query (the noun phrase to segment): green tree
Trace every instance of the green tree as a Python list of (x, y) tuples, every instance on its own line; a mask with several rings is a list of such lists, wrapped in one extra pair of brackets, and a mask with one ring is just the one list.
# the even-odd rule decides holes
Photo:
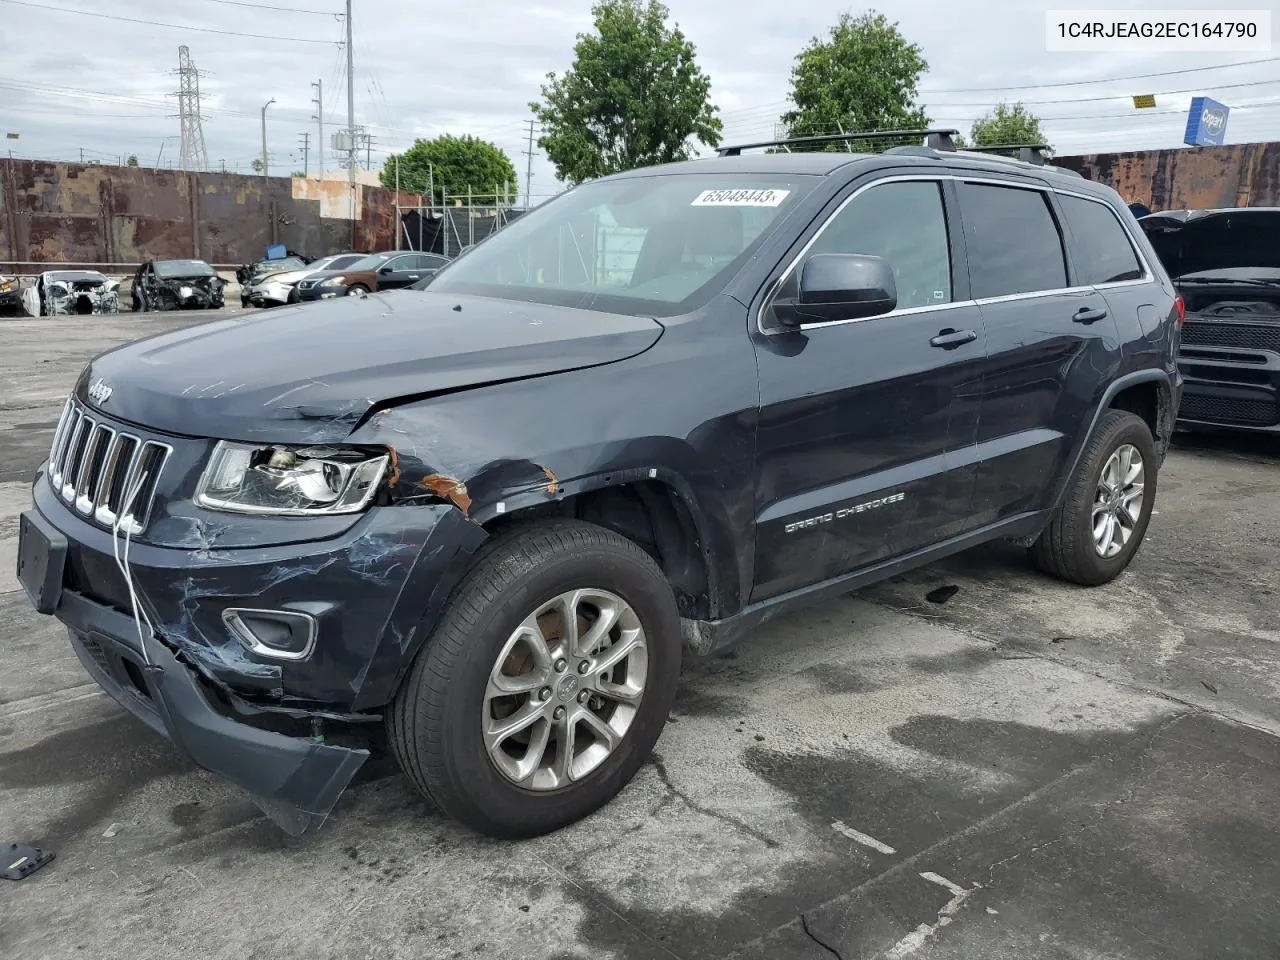
[(541, 90), (543, 102), (529, 104), (543, 130), (538, 142), (556, 168), (557, 179), (570, 184), (642, 166), (688, 159), (694, 154), (694, 141), (713, 147), (719, 144), (723, 126), (716, 106), (709, 100), (711, 80), (696, 64), (695, 48), (676, 25), (668, 26), (669, 9), (657, 0), (602, 0), (593, 7), (594, 34), (578, 34), (573, 64), (562, 77), (550, 72)]
[[(845, 12), (824, 38), (815, 36), (796, 58), (792, 73), (790, 98), (796, 107), (780, 117), (792, 137), (862, 131), (919, 129), (929, 126), (926, 111), (915, 103), (920, 77), (929, 67), (917, 45), (906, 40), (895, 24), (873, 10), (856, 17)], [(854, 148), (868, 148), (853, 141)]]
[(127, 158), (126, 165), (130, 167), (139, 167), (139, 162), (138, 158), (136, 154), (130, 154)]
[(993, 110), (974, 122), (971, 129), (971, 138), (976, 146), (995, 144), (1041, 144), (1045, 142), (1038, 118), (1027, 110), (1020, 101), (1011, 106), (1001, 101)]
[(506, 187), (513, 200), (519, 191), (516, 171), (508, 155), (496, 145), (470, 135), (458, 136), (446, 134), (429, 140), (419, 139), (403, 153), (390, 155), (380, 173), (381, 184), (394, 189), (397, 184), (397, 161), (399, 186), (402, 191), (426, 195), (433, 184), (435, 200), (441, 200), (445, 192), (455, 195), (464, 194), (469, 186), (475, 195), (489, 195)]

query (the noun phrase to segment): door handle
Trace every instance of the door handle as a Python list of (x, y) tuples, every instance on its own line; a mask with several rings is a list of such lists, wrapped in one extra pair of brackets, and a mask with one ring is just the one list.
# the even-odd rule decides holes
[(419, 279), (419, 275), (415, 274), (411, 274), (410, 276), (409, 274), (409, 279), (414, 280), (415, 280)]
[(941, 331), (929, 341), (931, 346), (946, 349), (953, 349), (977, 339), (977, 333), (973, 330), (963, 330), (959, 331), (949, 328)]
[(1086, 324), (1091, 324), (1103, 319), (1108, 315), (1106, 309), (1084, 307), (1077, 311), (1072, 318), (1074, 322)]

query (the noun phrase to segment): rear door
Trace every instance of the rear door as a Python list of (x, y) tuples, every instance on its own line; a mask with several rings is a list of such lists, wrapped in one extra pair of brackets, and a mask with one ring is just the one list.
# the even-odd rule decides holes
[(1048, 507), (1055, 480), (1063, 474), (1075, 438), (1088, 424), (1100, 383), (1109, 379), (1118, 359), (1117, 324), (1102, 293), (1074, 279), (1066, 250), (1061, 215), (1046, 184), (963, 177), (957, 184), (972, 293), (981, 310), (988, 338), (988, 356), (982, 380), (982, 403), (977, 444), (979, 457), (971, 526), (975, 528)]
[(957, 221), (944, 179), (917, 175), (881, 176), (852, 186), (824, 214), (818, 232), (793, 262), (774, 295), (785, 295), (808, 257), (821, 253), (857, 253), (884, 257), (895, 271), (898, 307), (886, 315), (781, 329), (771, 322), (767, 301), (755, 337), (761, 394), (757, 449), (755, 601), (873, 565), (947, 538), (970, 510), (973, 475), (967, 464), (956, 467), (953, 453), (971, 443), (977, 427), (985, 339), (978, 307), (969, 302)]

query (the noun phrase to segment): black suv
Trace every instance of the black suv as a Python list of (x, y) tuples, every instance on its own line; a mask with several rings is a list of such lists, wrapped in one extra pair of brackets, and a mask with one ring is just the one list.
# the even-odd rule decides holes
[(1138, 220), (1186, 303), (1186, 319), (1181, 335), (1179, 362), (1186, 386), (1179, 413), (1179, 425), (1191, 427), (1212, 426), (1280, 434), (1280, 208), (1242, 208), (1234, 209), (1165, 211)]
[(1076, 584), (1101, 584), (1121, 574), (1144, 538), (1181, 390), (1175, 359), (1180, 313), (1173, 287), (1131, 214), (1113, 190), (1043, 165), (960, 152), (909, 145), (876, 155), (827, 152), (740, 154), (642, 169), (589, 182), (530, 212), (441, 270), (427, 290), (347, 298), (231, 319), (126, 345), (92, 360), (75, 386), (21, 522), (19, 576), (39, 611), (61, 618), (86, 669), (110, 693), (197, 763), (245, 787), (280, 824), (295, 832), (326, 816), (365, 759), (380, 723), (406, 776), (443, 810), (487, 834), (522, 837), (562, 827), (604, 804), (631, 779), (659, 737), (674, 698), (684, 648), (706, 656), (788, 607), (834, 595), (999, 537), (1022, 542), (1039, 567)]

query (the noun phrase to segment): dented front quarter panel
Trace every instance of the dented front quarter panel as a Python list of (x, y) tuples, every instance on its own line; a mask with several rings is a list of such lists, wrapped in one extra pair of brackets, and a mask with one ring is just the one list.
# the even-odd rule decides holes
[(751, 477), (758, 403), (754, 355), (743, 331), (747, 313), (739, 302), (725, 295), (697, 314), (663, 321), (666, 331), (653, 349), (619, 363), (459, 391), (376, 410), (347, 438), (354, 443), (386, 445), (395, 452), (390, 491), (397, 502), (445, 502), (476, 525), (599, 488), (647, 480), (669, 485), (688, 507), (698, 529), (698, 546), (709, 566), (712, 610), (735, 611), (742, 603), (751, 576), (753, 496)]

